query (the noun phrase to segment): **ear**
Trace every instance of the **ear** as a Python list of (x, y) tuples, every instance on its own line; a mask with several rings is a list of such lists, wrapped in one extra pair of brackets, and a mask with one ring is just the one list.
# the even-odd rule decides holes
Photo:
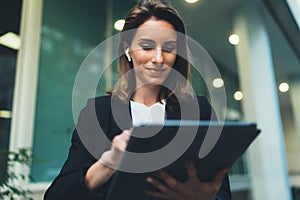
[(131, 62), (131, 58), (129, 54), (129, 48), (126, 48), (125, 50), (125, 54), (129, 62)]

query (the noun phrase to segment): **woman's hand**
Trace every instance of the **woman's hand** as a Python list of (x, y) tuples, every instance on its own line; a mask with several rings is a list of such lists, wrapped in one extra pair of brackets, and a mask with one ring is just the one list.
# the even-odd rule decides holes
[(109, 167), (115, 169), (117, 168), (119, 164), (123, 154), (127, 146), (127, 144), (131, 134), (131, 130), (124, 130), (122, 133), (114, 137), (112, 141), (112, 145), (110, 150), (103, 153), (99, 161), (100, 162)]
[(102, 154), (100, 159), (96, 162), (88, 169), (86, 174), (85, 177), (85, 182), (88, 188), (92, 190), (99, 187), (105, 183), (113, 174), (118, 166), (121, 160), (123, 154), (127, 146), (128, 141), (130, 137), (131, 131), (132, 130), (125, 130), (120, 134), (118, 135), (113, 138), (112, 145), (110, 149)]
[(216, 200), (216, 195), (220, 188), (222, 184), (223, 176), (229, 171), (226, 169), (219, 171), (213, 180), (209, 182), (201, 182), (198, 178), (195, 166), (193, 162), (189, 161), (186, 165), (188, 180), (185, 182), (181, 182), (175, 179), (163, 171), (159, 172), (158, 176), (164, 183), (161, 182), (150, 177), (147, 178), (147, 181), (157, 188), (160, 191), (152, 191), (146, 190), (146, 193), (151, 196), (161, 198), (173, 200), (199, 200), (197, 199), (206, 200)]

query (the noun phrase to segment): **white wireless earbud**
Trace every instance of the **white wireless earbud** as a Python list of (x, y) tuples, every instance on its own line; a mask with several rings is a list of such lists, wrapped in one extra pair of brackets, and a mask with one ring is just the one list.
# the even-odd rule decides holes
[(125, 51), (125, 54), (129, 62), (131, 62), (131, 58), (129, 54), (129, 49), (128, 47)]

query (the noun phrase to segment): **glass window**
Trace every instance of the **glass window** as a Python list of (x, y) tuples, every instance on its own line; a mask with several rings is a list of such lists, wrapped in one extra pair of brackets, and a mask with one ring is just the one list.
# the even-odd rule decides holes
[[(76, 74), (84, 60), (95, 47), (107, 38), (107, 27), (111, 27), (110, 33), (116, 35), (117, 31), (113, 29), (113, 23), (107, 22), (109, 16), (114, 21), (124, 17), (134, 2), (128, 3), (121, 2), (92, 0), (85, 2), (78, 0), (67, 0), (63, 1), (55, 0), (44, 0), (43, 9), (41, 40), (39, 70), (38, 85), (33, 148), (34, 160), (31, 170), (32, 182), (49, 182), (53, 180), (59, 172), (67, 156), (72, 134), (74, 129), (74, 122), (72, 112), (72, 93)], [(97, 90), (97, 95), (104, 95), (106, 92), (106, 81), (104, 76), (99, 82)], [(115, 81), (117, 76), (116, 71), (116, 63), (114, 62), (110, 80)], [(108, 7), (107, 2), (113, 4), (112, 13), (108, 13)]]
[(21, 13), (22, 1), (18, 0), (3, 0), (0, 9), (0, 16), (1, 20), (0, 27), (0, 35), (1, 39), (0, 46), (0, 151), (1, 149), (0, 157), (0, 182), (2, 182), (6, 169), (6, 157), (4, 152), (8, 149), (9, 143), (10, 134), (11, 116), (13, 97), (15, 76), (16, 67), (17, 49), (13, 49), (3, 41), (3, 36), (9, 33), (19, 35), (20, 17)]
[(34, 143), (33, 147), (34, 159), (31, 173), (34, 182), (45, 182), (53, 180), (58, 173), (67, 155), (71, 137), (74, 127), (72, 112), (72, 94), (73, 86), (76, 74), (80, 66), (84, 59), (93, 48), (105, 38), (105, 14), (105, 5), (100, 1), (95, 0), (86, 2), (69, 0), (65, 1), (53, 0), (45, 0), (43, 6), (43, 14), (40, 56), (39, 73), (35, 124)]

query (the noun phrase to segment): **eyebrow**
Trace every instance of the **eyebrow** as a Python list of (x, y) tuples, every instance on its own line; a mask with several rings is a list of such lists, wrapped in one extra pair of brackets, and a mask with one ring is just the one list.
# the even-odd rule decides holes
[(176, 44), (178, 42), (176, 41), (168, 41), (163, 44)]
[(138, 42), (142, 42), (155, 43), (155, 41), (150, 39), (144, 38), (142, 38), (138, 40)]
[[(138, 42), (146, 42), (154, 44), (156, 43), (154, 40), (146, 38), (145, 38), (138, 39)], [(177, 41), (175, 40), (172, 40), (164, 42), (164, 44), (171, 44), (175, 43), (175, 45)]]

